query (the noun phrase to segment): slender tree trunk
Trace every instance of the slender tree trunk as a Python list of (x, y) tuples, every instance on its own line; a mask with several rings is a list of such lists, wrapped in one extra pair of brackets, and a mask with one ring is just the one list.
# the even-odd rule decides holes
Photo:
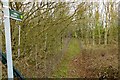
[(101, 42), (101, 37), (100, 26), (98, 29), (99, 37), (99, 41), (98, 43), (100, 46)]
[(93, 41), (92, 44), (95, 45), (95, 35), (94, 30), (93, 28), (92, 37)]
[(108, 32), (109, 20), (108, 22), (109, 10), (109, 4), (107, 2), (107, 6), (105, 8), (105, 18), (106, 16), (105, 21), (105, 29), (104, 40), (104, 44), (107, 45), (108, 39), (107, 41), (108, 37), (107, 36)]
[(104, 40), (104, 44), (107, 45), (107, 27), (105, 27), (105, 31)]

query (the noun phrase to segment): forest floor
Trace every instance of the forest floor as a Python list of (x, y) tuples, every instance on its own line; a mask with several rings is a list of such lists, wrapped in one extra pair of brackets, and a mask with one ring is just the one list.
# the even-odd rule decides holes
[(89, 78), (98, 78), (103, 77), (114, 78), (118, 77), (118, 47), (114, 45), (109, 45), (105, 46), (103, 45), (97, 46), (99, 45), (93, 46), (86, 46), (81, 49), (80, 50), (79, 40), (77, 39), (71, 39), (69, 46), (65, 55), (64, 56), (63, 60), (61, 60), (61, 62), (57, 67), (53, 73), (53, 75), (51, 76), (58, 78), (86, 78), (84, 77)]

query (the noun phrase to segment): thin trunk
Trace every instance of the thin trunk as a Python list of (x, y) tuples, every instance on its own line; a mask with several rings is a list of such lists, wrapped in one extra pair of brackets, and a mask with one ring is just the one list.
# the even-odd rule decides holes
[(101, 36), (100, 27), (98, 28), (99, 38), (99, 43), (98, 43), (100, 46), (101, 42)]
[(36, 66), (35, 65), (36, 68), (36, 78), (38, 74), (37, 69), (38, 71), (38, 58), (37, 60), (38, 54), (38, 45), (36, 43), (35, 48), (35, 52), (36, 50), (35, 54), (36, 52), (35, 59), (36, 64), (35, 62)]
[(107, 27), (105, 27), (105, 31), (104, 40), (104, 44), (107, 45)]
[(93, 45), (95, 45), (95, 37), (94, 28), (92, 34), (93, 43), (92, 41)]
[(107, 6), (105, 6), (105, 18), (106, 16), (105, 21), (105, 29), (104, 40), (104, 44), (107, 45), (107, 44), (108, 40), (107, 42), (108, 36), (107, 38), (108, 30), (108, 20), (109, 12), (108, 14), (109, 10), (109, 4), (107, 3), (106, 2)]
[(45, 43), (44, 47), (45, 59), (45, 77), (47, 77), (48, 73), (47, 69), (48, 71), (47, 66), (48, 68), (47, 63), (47, 32), (45, 35)]
[(18, 34), (19, 32), (18, 41), (18, 57), (20, 57), (20, 32), (21, 26), (20, 25), (18, 26), (19, 28)]

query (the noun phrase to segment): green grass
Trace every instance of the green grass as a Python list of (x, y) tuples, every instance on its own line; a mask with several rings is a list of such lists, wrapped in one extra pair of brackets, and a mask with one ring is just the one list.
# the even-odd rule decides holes
[(72, 59), (77, 55), (80, 53), (80, 49), (78, 39), (73, 39), (75, 38), (71, 39), (71, 40), (68, 47), (67, 51), (64, 56), (63, 59), (59, 65), (56, 69), (54, 73), (53, 74), (54, 77), (58, 78), (62, 78), (65, 77), (63, 78), (67, 77), (69, 68), (69, 64)]

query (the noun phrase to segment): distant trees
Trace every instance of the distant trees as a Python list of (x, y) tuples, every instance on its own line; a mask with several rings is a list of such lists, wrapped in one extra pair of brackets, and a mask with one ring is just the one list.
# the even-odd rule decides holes
[[(116, 41), (117, 35), (117, 24), (116, 26), (117, 22), (117, 12), (116, 3), (114, 2), (108, 2), (104, 3), (104, 2), (97, 4), (99, 3), (95, 3), (91, 2), (93, 3), (84, 3), (83, 6), (78, 5), (78, 10), (75, 17), (76, 21), (76, 25), (78, 29), (79, 27), (79, 31), (77, 31), (79, 35), (78, 36), (82, 39), (83, 39), (86, 44), (93, 44), (91, 45), (100, 44), (98, 45), (102, 44), (106, 45), (109, 44), (113, 44), (118, 41)], [(80, 18), (83, 17), (85, 18)], [(113, 37), (114, 34), (114, 39)], [(83, 7), (84, 6), (86, 7)], [(77, 20), (78, 19), (80, 20)]]

